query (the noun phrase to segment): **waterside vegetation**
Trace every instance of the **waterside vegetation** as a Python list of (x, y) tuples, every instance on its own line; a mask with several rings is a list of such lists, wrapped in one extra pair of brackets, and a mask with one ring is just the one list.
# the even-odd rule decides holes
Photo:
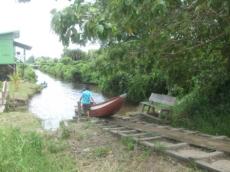
[(230, 24), (229, 20), (230, 2), (226, 0), (221, 1), (215, 0), (193, 1), (187, 0), (183, 1), (177, 0), (162, 1), (154, 0), (135, 1), (131, 0), (121, 1), (112, 0), (110, 1), (98, 0), (94, 3), (84, 3), (81, 1), (74, 1), (71, 5), (60, 11), (53, 10), (52, 28), (58, 35), (63, 44), (67, 46), (71, 43), (77, 43), (83, 45), (88, 41), (100, 41), (101, 47), (99, 50), (82, 56), (76, 53), (63, 54), (63, 56), (60, 60), (40, 59), (41, 69), (62, 78), (75, 81), (90, 82), (98, 84), (103, 91), (112, 95), (117, 95), (127, 91), (129, 102), (138, 103), (143, 100), (148, 98), (151, 92), (171, 95), (177, 97), (178, 102), (174, 109), (174, 113), (171, 124), (216, 135), (225, 135), (230, 136), (230, 131), (229, 127), (230, 119), (230, 106), (229, 102), (230, 94), (229, 88), (230, 84), (230, 67), (229, 54)]

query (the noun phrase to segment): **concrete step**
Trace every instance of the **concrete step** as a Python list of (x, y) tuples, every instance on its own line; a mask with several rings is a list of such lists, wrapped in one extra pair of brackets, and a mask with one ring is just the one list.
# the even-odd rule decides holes
[(218, 172), (230, 172), (230, 161), (229, 157), (227, 157), (221, 156), (223, 157), (211, 158), (206, 159), (202, 160), (198, 160), (194, 162), (197, 164), (198, 168), (199, 167), (209, 171)]

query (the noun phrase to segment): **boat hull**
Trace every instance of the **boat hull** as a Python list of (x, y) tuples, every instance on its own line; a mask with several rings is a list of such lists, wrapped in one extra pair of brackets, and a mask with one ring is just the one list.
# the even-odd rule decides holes
[(120, 96), (113, 98), (108, 100), (108, 101), (98, 104), (91, 106), (89, 115), (92, 117), (107, 117), (113, 115), (118, 111), (119, 111), (122, 106), (124, 102), (125, 96)]

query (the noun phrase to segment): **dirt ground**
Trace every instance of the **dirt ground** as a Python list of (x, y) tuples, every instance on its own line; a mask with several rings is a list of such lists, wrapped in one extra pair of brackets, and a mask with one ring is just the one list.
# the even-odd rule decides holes
[(75, 159), (77, 168), (76, 170), (80, 172), (186, 172), (199, 171), (191, 164), (182, 164), (173, 159), (163, 155), (159, 152), (154, 152), (148, 149), (134, 143), (130, 141), (119, 138), (101, 129), (96, 125), (94, 120), (88, 120), (77, 122), (75, 121), (68, 123), (68, 125), (62, 132), (70, 133), (68, 140), (72, 154)]

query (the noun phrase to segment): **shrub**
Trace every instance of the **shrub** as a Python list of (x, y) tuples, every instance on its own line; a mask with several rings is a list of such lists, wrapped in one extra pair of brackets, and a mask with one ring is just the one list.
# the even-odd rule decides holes
[(32, 68), (26, 68), (24, 76), (24, 79), (31, 82), (36, 82), (36, 75)]
[(17, 67), (18, 73), (22, 79), (32, 82), (36, 82), (36, 75), (33, 69), (31, 69), (33, 68), (29, 66), (24, 64), (22, 65), (23, 64), (18, 64)]

